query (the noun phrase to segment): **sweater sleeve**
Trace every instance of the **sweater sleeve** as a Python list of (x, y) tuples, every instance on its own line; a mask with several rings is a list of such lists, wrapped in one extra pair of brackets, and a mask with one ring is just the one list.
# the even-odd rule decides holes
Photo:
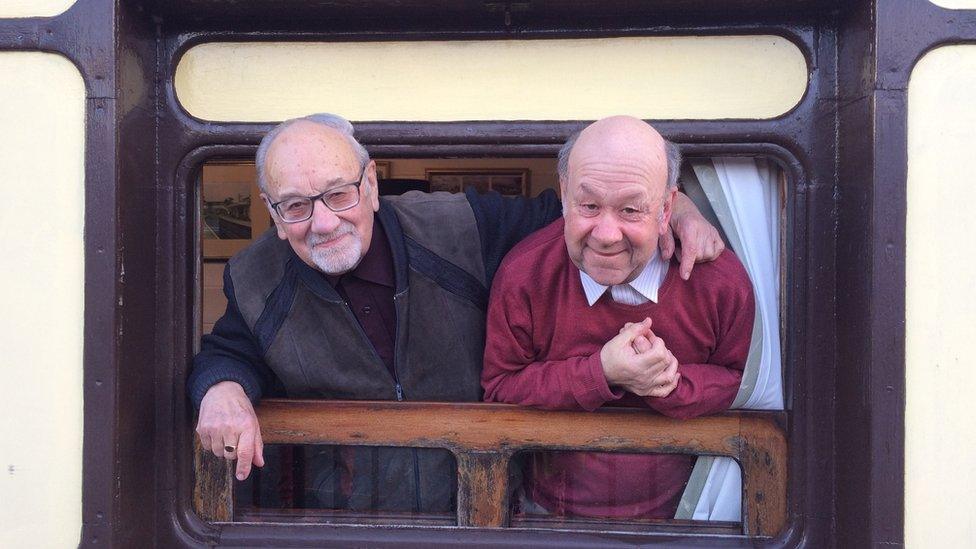
[(624, 393), (610, 390), (603, 373), (599, 350), (591, 355), (569, 357), (558, 360), (537, 361), (532, 332), (532, 308), (527, 294), (510, 282), (503, 269), (493, 286), (488, 310), (485, 358), (481, 378), (486, 400), (552, 409), (593, 411), (607, 402), (619, 399)]
[(553, 222), (561, 216), (561, 205), (555, 192), (551, 190), (544, 191), (534, 198), (518, 197), (505, 197), (494, 191), (484, 194), (478, 194), (472, 187), (464, 192), (474, 214), (479, 233), (486, 274), (486, 286), (491, 287), (494, 276), (504, 257), (513, 246), (530, 234)]
[(643, 398), (648, 406), (664, 415), (684, 419), (726, 411), (734, 400), (740, 386), (749, 351), (754, 322), (755, 306), (753, 291), (744, 270), (740, 265), (741, 277), (728, 293), (720, 294), (714, 304), (718, 308), (717, 343), (707, 363), (691, 363), (679, 364), (680, 380), (674, 391), (665, 398), (648, 397)]
[(198, 411), (203, 398), (211, 386), (223, 381), (233, 381), (239, 383), (252, 402), (257, 402), (268, 387), (273, 375), (263, 359), (256, 341), (238, 308), (229, 269), (225, 268), (224, 275), (224, 292), (227, 299), (227, 307), (225, 313), (215, 324), (212, 332), (202, 338), (200, 351), (193, 359), (193, 367), (187, 382), (187, 391), (195, 407)]

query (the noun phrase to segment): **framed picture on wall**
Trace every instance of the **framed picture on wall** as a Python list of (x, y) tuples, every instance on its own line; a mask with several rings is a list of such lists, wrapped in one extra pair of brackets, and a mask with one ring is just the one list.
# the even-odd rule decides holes
[(530, 170), (526, 169), (428, 169), (425, 173), (426, 178), (430, 183), (431, 191), (461, 192), (470, 187), (476, 188), (479, 192), (496, 191), (503, 195), (512, 196), (528, 196), (530, 191)]
[(377, 179), (389, 179), (391, 176), (391, 161), (375, 161)]
[(231, 161), (206, 162), (202, 170), (200, 185), (200, 233), (204, 259), (226, 259), (238, 252), (269, 228), (271, 224), (270, 215), (261, 198), (257, 182), (256, 170), (253, 162)]

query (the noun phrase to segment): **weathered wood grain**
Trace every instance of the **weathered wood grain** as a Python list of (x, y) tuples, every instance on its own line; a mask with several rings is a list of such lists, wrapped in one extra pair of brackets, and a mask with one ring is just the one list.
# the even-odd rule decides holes
[[(787, 516), (787, 447), (784, 412), (732, 412), (689, 420), (677, 420), (635, 409), (603, 409), (593, 412), (546, 411), (499, 404), (293, 400), (265, 400), (257, 409), (265, 444), (315, 444), (444, 448), (454, 453), (458, 463), (458, 497), (457, 520), (458, 526), (499, 527), (509, 526), (509, 462), (514, 453), (525, 450), (553, 449), (615, 452), (701, 454), (727, 456), (738, 460), (743, 473), (743, 533), (761, 537), (774, 536), (785, 527)], [(197, 476), (193, 500), (199, 514), (211, 521), (232, 521), (233, 511), (231, 466), (196, 447)]]
[(216, 457), (209, 451), (202, 448), (198, 439), (194, 438), (194, 468), (196, 475), (194, 480), (193, 501), (194, 508), (198, 515), (210, 522), (229, 522), (233, 520), (233, 463)]

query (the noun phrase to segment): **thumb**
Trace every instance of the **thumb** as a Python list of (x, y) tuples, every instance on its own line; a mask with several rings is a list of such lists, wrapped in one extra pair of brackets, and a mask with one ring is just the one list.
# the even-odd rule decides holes
[(650, 318), (645, 317), (641, 322), (625, 324), (618, 334), (615, 338), (620, 338), (628, 341), (632, 341), (639, 336), (649, 334), (652, 322)]
[(659, 243), (659, 247), (662, 259), (669, 262), (675, 251), (675, 242), (673, 230), (669, 226), (665, 232), (661, 237)]
[(646, 353), (650, 351), (652, 346), (648, 338), (643, 335), (638, 335), (634, 340), (632, 346), (634, 350), (637, 354), (641, 354)]

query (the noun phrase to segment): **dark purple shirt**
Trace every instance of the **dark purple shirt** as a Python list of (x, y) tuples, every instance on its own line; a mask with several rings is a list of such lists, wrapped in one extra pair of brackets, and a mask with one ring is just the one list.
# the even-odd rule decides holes
[(393, 376), (396, 376), (394, 368), (394, 349), (396, 322), (396, 315), (393, 300), (395, 288), (395, 277), (391, 249), (386, 235), (380, 223), (376, 219), (369, 249), (357, 267), (348, 273), (338, 276), (326, 276), (328, 280), (351, 309), (375, 350)]

